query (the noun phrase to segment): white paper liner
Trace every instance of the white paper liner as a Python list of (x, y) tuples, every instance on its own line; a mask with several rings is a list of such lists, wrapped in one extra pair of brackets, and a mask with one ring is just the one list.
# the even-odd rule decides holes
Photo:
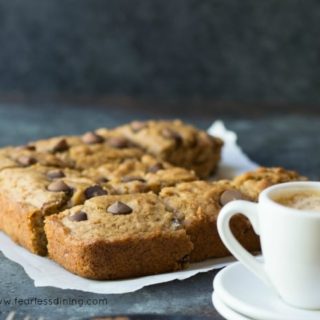
[[(38, 256), (17, 245), (7, 236), (0, 231), (0, 249), (6, 257), (22, 266), (29, 277), (33, 280), (36, 287), (49, 286), (65, 289), (71, 289), (103, 294), (118, 294), (132, 292), (150, 285), (167, 282), (174, 280), (183, 280), (202, 272), (220, 268), (235, 260), (231, 257), (217, 259), (213, 259), (198, 263), (191, 264), (187, 270), (124, 280), (104, 281), (98, 281), (86, 279), (75, 275), (69, 272), (48, 258)], [(217, 136), (223, 139), (225, 143), (222, 154), (222, 159), (221, 164), (215, 178), (231, 178), (245, 171), (256, 169), (257, 165), (248, 158), (237, 144), (237, 137), (235, 133), (226, 129), (222, 121), (216, 121), (207, 131), (212, 135)]]
[(215, 179), (231, 179), (236, 176), (244, 172), (256, 169), (259, 165), (252, 161), (248, 157), (237, 144), (237, 136), (235, 132), (227, 130), (224, 125), (223, 121), (217, 121), (212, 124), (212, 126), (208, 129), (208, 133), (214, 136), (219, 137), (224, 141), (224, 146), (222, 150), (222, 156), (218, 171), (214, 178)]

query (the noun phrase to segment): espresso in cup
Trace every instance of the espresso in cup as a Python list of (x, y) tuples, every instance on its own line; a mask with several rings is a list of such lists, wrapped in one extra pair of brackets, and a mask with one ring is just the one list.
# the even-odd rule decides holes
[[(217, 224), (220, 237), (230, 252), (250, 270), (254, 273), (287, 303), (296, 307), (320, 310), (320, 182), (290, 182), (268, 187), (260, 194), (258, 203), (239, 200), (229, 202), (224, 206), (219, 214)], [(255, 231), (260, 237), (263, 258), (263, 262), (259, 261), (243, 248), (234, 236), (230, 227), (230, 221), (233, 216), (240, 213), (245, 215), (251, 222)]]
[(308, 190), (304, 190), (288, 191), (279, 194), (272, 199), (278, 203), (287, 207), (302, 210), (320, 212), (320, 191), (313, 189)]

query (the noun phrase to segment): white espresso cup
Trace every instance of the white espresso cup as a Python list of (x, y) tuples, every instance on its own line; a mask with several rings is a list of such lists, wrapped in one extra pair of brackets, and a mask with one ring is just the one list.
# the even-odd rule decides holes
[[(310, 190), (320, 192), (320, 182), (288, 182), (267, 188), (260, 194), (258, 204), (247, 201), (238, 200), (230, 202), (223, 207), (218, 217), (218, 228), (219, 234), (224, 244), (235, 257), (267, 284), (272, 287), (284, 301), (293, 306), (308, 309), (320, 309), (320, 212), (302, 210), (289, 207), (280, 204), (273, 199), (286, 192), (306, 192)], [(232, 233), (229, 224), (231, 218), (238, 213), (244, 214), (250, 221), (256, 233), (260, 236), (263, 259), (264, 263), (259, 261), (240, 245)]]

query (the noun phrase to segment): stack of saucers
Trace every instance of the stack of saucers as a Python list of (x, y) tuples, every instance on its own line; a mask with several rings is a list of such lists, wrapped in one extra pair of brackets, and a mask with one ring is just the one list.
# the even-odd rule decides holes
[(244, 267), (241, 263), (237, 262), (227, 267), (217, 274), (213, 283), (214, 291), (212, 297), (213, 303), (216, 309), (222, 316), (228, 320), (320, 320), (320, 310), (307, 310), (293, 307), (283, 302), (279, 296), (274, 292), (272, 288), (267, 286), (258, 278)]

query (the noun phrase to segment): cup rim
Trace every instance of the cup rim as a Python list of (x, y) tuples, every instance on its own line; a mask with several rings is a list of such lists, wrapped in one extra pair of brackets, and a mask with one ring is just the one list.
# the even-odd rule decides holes
[[(271, 186), (267, 188), (260, 193), (258, 203), (266, 202), (282, 210), (282, 212), (288, 213), (288, 210), (290, 215), (294, 214), (300, 217), (320, 218), (320, 211), (304, 210), (288, 207), (277, 202), (271, 198), (271, 194), (281, 190), (298, 189), (309, 189), (316, 188), (320, 190), (320, 181), (290, 181), (292, 182), (281, 183)], [(283, 211), (284, 208), (287, 211)], [(303, 212), (303, 215), (300, 213)]]

